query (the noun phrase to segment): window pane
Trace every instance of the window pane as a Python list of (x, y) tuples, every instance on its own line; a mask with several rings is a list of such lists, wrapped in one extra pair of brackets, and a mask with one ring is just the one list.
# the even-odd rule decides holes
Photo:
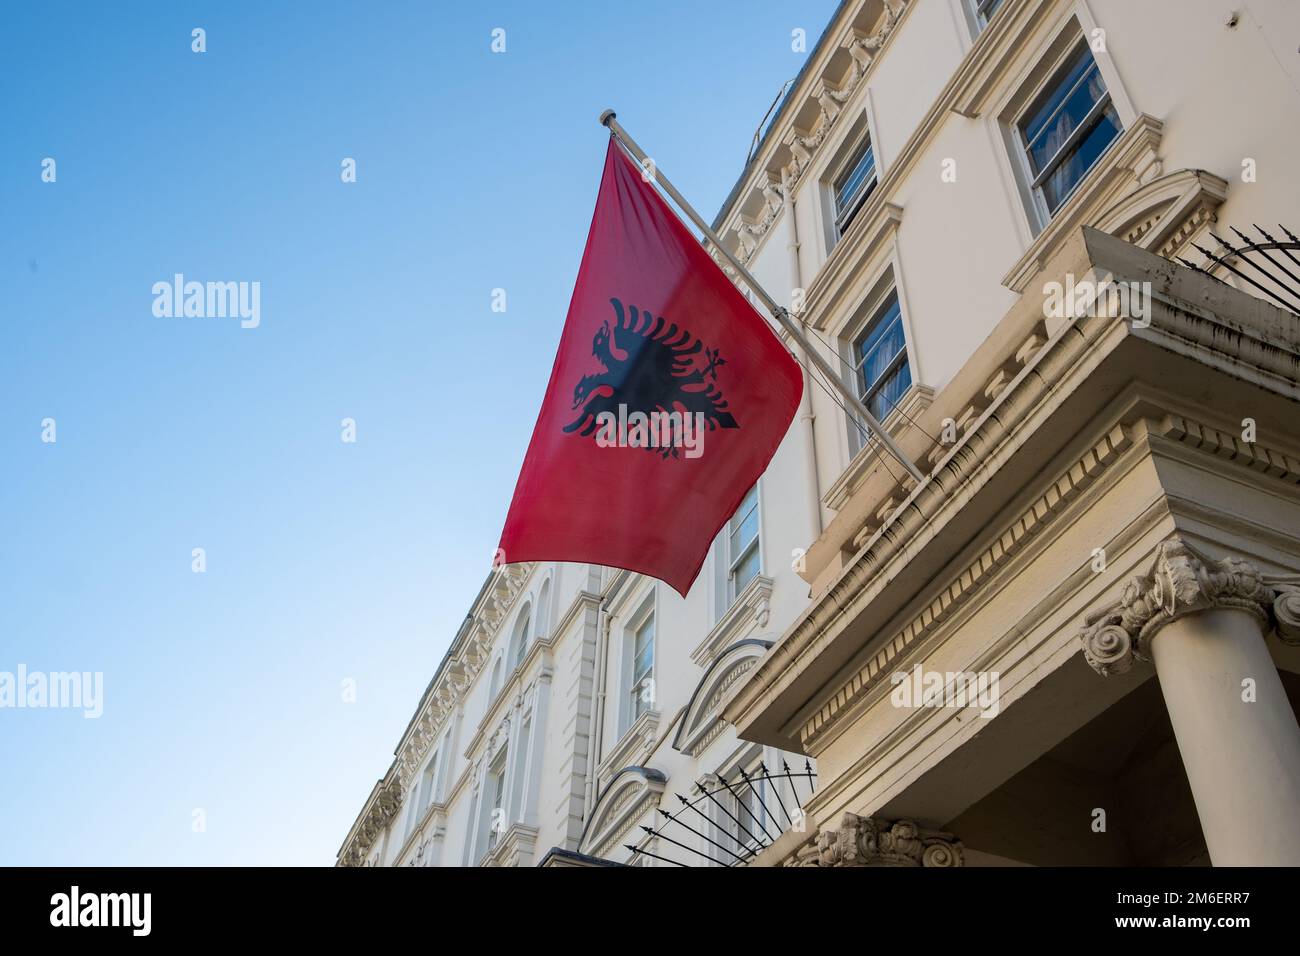
[(651, 671), (653, 664), (653, 644), (646, 644), (643, 648), (639, 648), (636, 656), (634, 660), (634, 683), (638, 682)]
[(758, 573), (760, 562), (760, 550), (755, 542), (737, 564), (734, 572), (733, 597), (742, 591)]
[(866, 144), (865, 148), (852, 167), (844, 174), (836, 185), (836, 192), (837, 208), (843, 209), (861, 189), (869, 178), (874, 172), (874, 157), (873, 150), (870, 144)]
[(846, 229), (862, 199), (873, 189), (876, 182), (873, 150), (869, 142), (863, 146), (863, 151), (848, 171), (834, 185), (837, 226), (841, 233)]
[(890, 300), (877, 319), (872, 322), (858, 344), (857, 350), (860, 373), (860, 387), (864, 394), (870, 392), (885, 373), (896, 356), (906, 348), (901, 319), (901, 311), (895, 295)]
[(757, 486), (754, 486), (746, 495), (742, 502), (733, 516), (730, 520), (730, 525), (733, 529), (737, 527), (748, 513), (757, 507)]
[(654, 619), (652, 614), (637, 630), (635, 637), (635, 653), (638, 657), (642, 652), (644, 648), (652, 647), (654, 634)]
[(734, 563), (735, 559), (757, 538), (759, 520), (757, 510), (754, 509), (745, 517), (742, 524), (732, 530), (729, 536), (729, 564)]
[(905, 359), (902, 364), (887, 378), (879, 386), (875, 392), (871, 394), (867, 401), (868, 408), (878, 420), (883, 419), (899, 402), (911, 384), (910, 369)]
[[(1036, 173), (1042, 170), (1044, 164), (1060, 147), (1065, 137), (1074, 129), (1105, 90), (1087, 47), (1081, 49), (1052, 83), (1040, 103), (1020, 124)], [(1078, 82), (1086, 74), (1091, 74), (1086, 82)]]
[(1042, 186), (1043, 196), (1050, 212), (1054, 212), (1069, 195), (1082, 178), (1121, 131), (1121, 124), (1117, 113), (1113, 106), (1107, 106), (1095, 120), (1091, 129), (1068, 151)]

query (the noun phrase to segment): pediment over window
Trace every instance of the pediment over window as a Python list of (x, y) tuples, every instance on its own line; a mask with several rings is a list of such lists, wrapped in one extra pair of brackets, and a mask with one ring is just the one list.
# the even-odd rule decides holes
[(725, 725), (719, 714), (719, 706), (728, 691), (741, 676), (753, 668), (772, 644), (757, 637), (736, 642), (720, 652), (702, 676), (691, 697), (680, 723), (672, 745), (678, 751), (696, 757), (715, 739)]
[(1201, 170), (1184, 169), (1152, 180), (1118, 201), (1096, 219), (1096, 228), (1136, 245), (1170, 259), (1182, 252), (1203, 225), (1215, 221), (1217, 208), (1225, 200), (1228, 184), (1223, 179)]
[(617, 848), (621, 840), (644, 815), (658, 806), (667, 781), (663, 773), (654, 769), (630, 765), (617, 773), (597, 800), (579, 841), (578, 852), (607, 859)]

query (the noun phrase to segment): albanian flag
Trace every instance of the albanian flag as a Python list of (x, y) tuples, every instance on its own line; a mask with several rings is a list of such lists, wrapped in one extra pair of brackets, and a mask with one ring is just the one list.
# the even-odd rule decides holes
[(595, 563), (658, 577), (684, 596), (698, 574), (713, 540), (765, 469), (788, 428), (800, 400), (803, 379), (796, 362), (765, 321), (723, 273), (611, 136), (597, 203), (553, 369), (502, 534), (500, 558), (507, 563), (541, 560)]

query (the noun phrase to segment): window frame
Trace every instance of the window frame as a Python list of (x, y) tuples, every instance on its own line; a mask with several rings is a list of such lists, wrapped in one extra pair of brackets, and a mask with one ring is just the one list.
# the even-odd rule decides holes
[[(486, 830), (486, 853), (490, 853), (496, 848), (500, 834), (496, 832), (494, 825), (495, 811), (501, 809), (504, 818), (506, 811), (507, 789), (509, 765), (508, 756), (509, 747), (503, 744), (489, 761), (486, 769), (485, 782), (489, 791), (483, 807)], [(499, 762), (501, 770), (496, 769)]]
[[(1043, 70), (1042, 79), (1025, 95), (1019, 97), (1021, 104), (1005, 122), (1015, 162), (1032, 209), (1035, 233), (1044, 230), (1076, 193), (1090, 173), (1125, 132), (1124, 112), (1102, 65), (1081, 29), (1072, 40), (1064, 43), (1060, 51), (1053, 56), (1049, 49), (1039, 63), (1050, 57), (1051, 61)], [(1086, 54), (1090, 64), (1067, 90), (1040, 130), (1039, 135), (1050, 128), (1050, 119), (1056, 116), (1082, 84), (1094, 73), (1103, 84), (1104, 91), (1063, 143), (1040, 170), (1035, 170), (1030, 151), (1031, 142), (1025, 134), (1025, 126), (1031, 115), (1053, 95), (1081, 53)], [(1113, 110), (1119, 128), (1105, 148), (1060, 197), (1053, 209), (1049, 204), (1043, 186), (1095, 125), (1107, 108)]]
[[(723, 533), (723, 558), (726, 570), (725, 583), (725, 606), (729, 609), (747, 586), (763, 572), (763, 557), (761, 544), (762, 534), (762, 504), (761, 481), (758, 481), (746, 494), (737, 510), (729, 519)], [(732, 536), (735, 531), (739, 531), (750, 512), (755, 513), (756, 525), (752, 541), (742, 549), (739, 555), (732, 554)], [(736, 572), (739, 565), (756, 551), (758, 564), (753, 575), (742, 585), (738, 586)], [(752, 492), (754, 505), (742, 516), (740, 511)], [(732, 529), (737, 517), (741, 518), (740, 525)]]
[[(657, 654), (657, 643), (658, 625), (655, 604), (652, 596), (637, 612), (626, 627), (626, 645), (629, 655), (625, 693), (627, 708), (626, 730), (646, 713), (654, 709), (653, 701), (643, 702), (640, 684), (648, 678), (653, 684)], [(637, 669), (637, 642), (646, 625), (651, 627), (649, 639), (650, 659), (648, 669), (638, 678)]]
[[(879, 157), (877, 156), (869, 122), (864, 122), (863, 128), (850, 139), (851, 144), (829, 169), (824, 179), (829, 191), (832, 230), (836, 243), (843, 237), (869, 197), (879, 185)], [(847, 206), (841, 207), (839, 193), (841, 180), (851, 176), (867, 153), (871, 156), (870, 180), (858, 188)]]
[[(863, 318), (849, 324), (841, 338), (845, 351), (844, 359), (850, 386), (868, 408), (872, 399), (897, 373), (902, 366), (908, 366), (910, 381), (904, 395), (916, 384), (910, 340), (901, 291), (893, 274), (887, 269), (864, 300), (859, 313)], [(860, 354), (861, 345), (891, 309), (891, 305), (897, 308), (897, 323), (902, 336), (902, 346), (890, 360), (886, 368), (869, 386), (864, 383), (861, 371), (867, 357)], [(855, 454), (868, 444), (869, 437), (863, 437), (857, 425), (867, 430), (867, 424), (860, 421), (857, 413), (849, 409), (846, 422), (850, 436), (850, 452)], [(881, 423), (901, 404), (901, 400), (875, 416)]]
[[(978, 32), (982, 32), (1002, 8), (1006, 0), (969, 0), (969, 9), (975, 23)], [(990, 5), (994, 6), (990, 13), (987, 9)]]

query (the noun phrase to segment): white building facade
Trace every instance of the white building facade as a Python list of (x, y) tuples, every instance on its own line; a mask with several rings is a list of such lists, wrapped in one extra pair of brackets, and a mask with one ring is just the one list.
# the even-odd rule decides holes
[[(845, 0), (809, 59), (714, 225), (729, 249), (799, 321), (927, 476), (915, 483), (815, 381), (770, 467), (717, 542), (687, 598), (642, 575), (574, 564), (506, 565), (492, 572), (338, 854), (341, 865), (862, 865), (1300, 863), (1300, 494), (1300, 280), (1300, 239), (1300, 194), (1293, 177), (1300, 150), (1300, 6), (1281, 0)], [(1074, 293), (1088, 285), (1128, 291), (1097, 306)], [(941, 674), (939, 702), (920, 700), (928, 673)], [(970, 699), (948, 700), (966, 674)]]

